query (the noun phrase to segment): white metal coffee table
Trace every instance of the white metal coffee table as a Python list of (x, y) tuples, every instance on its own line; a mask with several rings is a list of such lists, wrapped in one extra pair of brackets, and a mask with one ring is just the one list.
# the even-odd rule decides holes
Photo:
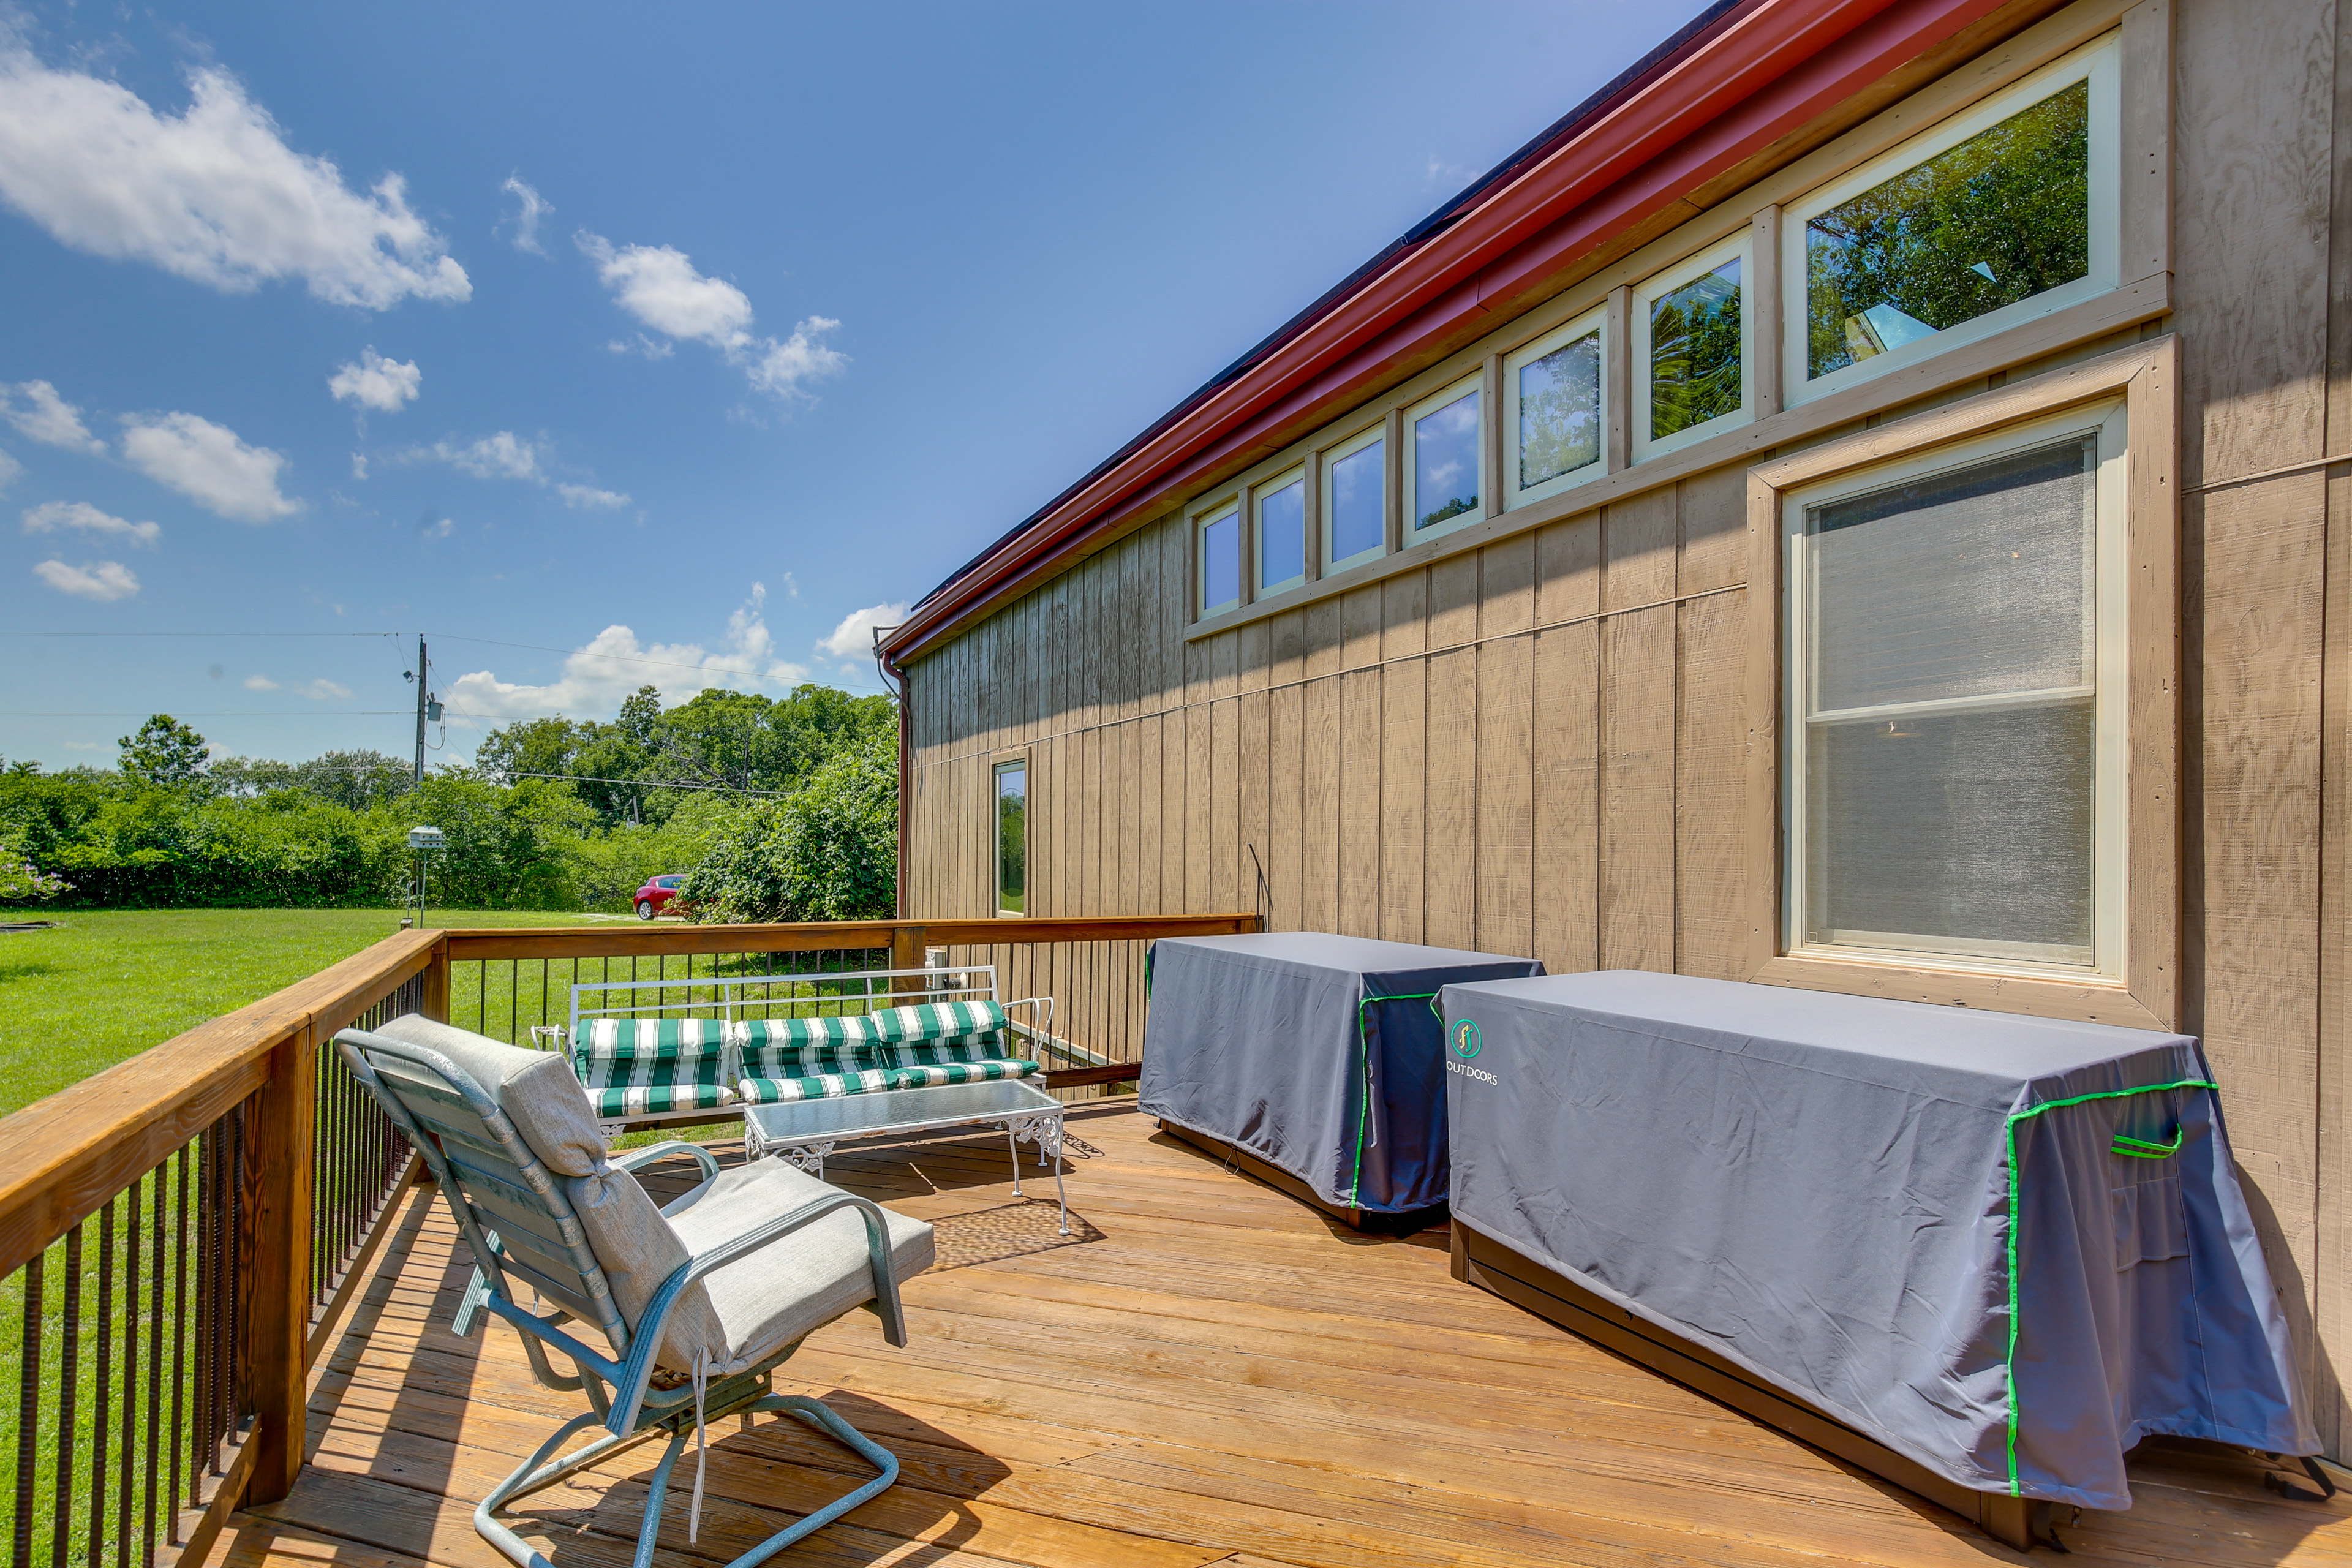
[(960, 1125), (986, 1124), (1004, 1129), (1013, 1158), (1014, 1195), (1021, 1196), (1019, 1142), (1027, 1140), (1039, 1145), (1041, 1164), (1051, 1163), (1055, 1177), (1062, 1235), (1070, 1235), (1061, 1166), (1065, 1104), (1024, 1080), (1007, 1079), (751, 1106), (743, 1111), (748, 1158), (757, 1160), (773, 1152), (821, 1179), (825, 1160), (843, 1141), (874, 1136), (911, 1133)]

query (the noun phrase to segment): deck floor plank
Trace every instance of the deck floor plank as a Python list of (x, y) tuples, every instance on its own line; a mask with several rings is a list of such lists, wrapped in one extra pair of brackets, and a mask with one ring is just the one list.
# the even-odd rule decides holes
[[(907, 1286), (912, 1344), (893, 1351), (862, 1312), (821, 1331), (779, 1373), (778, 1388), (818, 1395), (901, 1458), (900, 1485), (773, 1561), (779, 1566), (887, 1564), (938, 1568), (1979, 1568), (2021, 1558), (1953, 1517), (1450, 1277), (1443, 1231), (1399, 1240), (1360, 1237), (1123, 1111), (1074, 1119), (1071, 1129), (1099, 1152), (1066, 1167), (1074, 1212), (1097, 1238), (934, 1271)], [(222, 1568), (502, 1568), (470, 1526), (471, 1503), (578, 1404), (531, 1382), (517, 1335), (499, 1323), (460, 1340), (448, 1327), (470, 1264), (446, 1208), (427, 1187), (412, 1194), (372, 1278), (313, 1374), (309, 1466), (288, 1499), (235, 1516), (213, 1559)], [(2154, 1446), (2133, 1460), (2137, 1507), (2063, 1528), (2074, 1556), (2126, 1568), (2352, 1568), (2352, 1499), (2297, 1505), (2263, 1490), (2259, 1462), (2220, 1449)], [(690, 1454), (667, 1501), (656, 1568), (709, 1568), (855, 1483), (856, 1461), (794, 1422), (714, 1425), (699, 1539), (688, 1542)], [(1003, 1144), (986, 1135), (839, 1152), (827, 1178), (984, 1246), (1019, 1215)], [(560, 1568), (624, 1568), (656, 1447), (641, 1445), (527, 1502), (520, 1526)], [(684, 1189), (695, 1168), (677, 1159), (648, 1176), (659, 1197)], [(1051, 1177), (1024, 1148), (1027, 1202), (1051, 1198)]]

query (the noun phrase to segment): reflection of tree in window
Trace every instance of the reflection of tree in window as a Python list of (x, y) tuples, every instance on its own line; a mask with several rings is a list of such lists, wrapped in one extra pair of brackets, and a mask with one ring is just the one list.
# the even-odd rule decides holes
[(1595, 331), (1563, 346), (1522, 367), (1519, 373), (1519, 486), (1526, 489), (1597, 461), (1600, 456), (1600, 337)]
[(2088, 83), (2078, 82), (1981, 133), (1808, 221), (1809, 375), (1817, 378), (2088, 274)]
[(1025, 905), (1025, 766), (1014, 766), (997, 769), (998, 910), (1010, 912), (1024, 912)]
[(1657, 440), (1737, 410), (1741, 405), (1740, 261), (1736, 258), (1717, 269), (1655, 300), (1651, 305), (1651, 437)]
[(1415, 468), (1414, 506), (1418, 513), (1414, 526), (1422, 530), (1472, 510), (1479, 505), (1477, 446), (1479, 425), (1478, 394), (1474, 392), (1415, 421), (1413, 447)]

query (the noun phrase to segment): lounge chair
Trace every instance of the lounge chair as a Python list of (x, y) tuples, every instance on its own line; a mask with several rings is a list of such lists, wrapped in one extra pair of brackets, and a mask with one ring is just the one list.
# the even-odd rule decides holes
[[(934, 1254), (930, 1227), (834, 1187), (781, 1161), (762, 1160), (721, 1173), (707, 1149), (679, 1142), (610, 1154), (583, 1088), (560, 1056), (507, 1046), (412, 1014), (372, 1032), (346, 1030), (335, 1037), (339, 1052), (383, 1108), (422, 1151), (478, 1265), (453, 1326), (465, 1336), (484, 1310), (519, 1329), (535, 1377), (549, 1389), (583, 1392), (590, 1408), (564, 1423), (475, 1509), (474, 1528), (520, 1568), (553, 1566), (497, 1516), (499, 1510), (659, 1429), (669, 1436), (648, 1488), (634, 1568), (650, 1563), (670, 1475), (689, 1437), (722, 1415), (782, 1411), (826, 1433), (877, 1468), (877, 1477), (740, 1555), (729, 1568), (749, 1568), (870, 1500), (895, 1483), (898, 1460), (815, 1399), (773, 1393), (771, 1373), (812, 1332), (863, 1304), (877, 1313), (889, 1343), (907, 1343), (898, 1282), (930, 1266)], [(698, 1160), (706, 1179), (659, 1210), (632, 1171), (681, 1152)], [(605, 1435), (559, 1460), (556, 1452), (577, 1433), (600, 1425)], [(518, 1282), (556, 1310), (541, 1316), (514, 1299)], [(556, 1373), (547, 1356), (551, 1348), (576, 1364), (577, 1376)], [(568, 1324), (602, 1334), (609, 1355), (564, 1328)], [(699, 1528), (699, 1469), (688, 1534)]]

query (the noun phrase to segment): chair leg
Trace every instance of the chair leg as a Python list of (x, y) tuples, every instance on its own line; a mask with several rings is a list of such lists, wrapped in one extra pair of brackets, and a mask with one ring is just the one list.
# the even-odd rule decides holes
[[(828, 1435), (877, 1468), (877, 1477), (758, 1544), (729, 1563), (726, 1568), (750, 1568), (844, 1516), (887, 1489), (898, 1479), (899, 1468), (896, 1456), (866, 1437), (821, 1402), (805, 1396), (768, 1394), (753, 1402), (746, 1409), (781, 1411), (795, 1416)], [(646, 1568), (642, 1559), (635, 1568)]]
[[(478, 1533), (522, 1568), (553, 1568), (548, 1559), (496, 1517), (497, 1511), (516, 1499), (546, 1487), (599, 1459), (617, 1448), (640, 1441), (648, 1434), (645, 1432), (605, 1436), (562, 1460), (549, 1464), (549, 1458), (571, 1436), (599, 1420), (592, 1410), (566, 1422), (475, 1508), (474, 1524)], [(649, 1507), (647, 1527), (640, 1545), (638, 1568), (650, 1559), (653, 1521), (658, 1520), (658, 1486), (655, 1503)], [(684, 1446), (684, 1434), (674, 1436), (661, 1476)]]

